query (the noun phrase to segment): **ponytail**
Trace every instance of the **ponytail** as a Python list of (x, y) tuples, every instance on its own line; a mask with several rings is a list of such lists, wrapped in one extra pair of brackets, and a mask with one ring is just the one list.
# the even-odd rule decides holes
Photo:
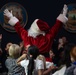
[(28, 71), (28, 75), (32, 75), (32, 74), (34, 67), (34, 61), (33, 57), (30, 57), (29, 60)]
[[(34, 46), (30, 46), (28, 49), (28, 58), (29, 62), (28, 69), (28, 75), (32, 75), (32, 74), (34, 67), (34, 59), (36, 59), (36, 58), (39, 54), (39, 50), (36, 46), (32, 45)], [(31, 57), (29, 56), (32, 55)]]

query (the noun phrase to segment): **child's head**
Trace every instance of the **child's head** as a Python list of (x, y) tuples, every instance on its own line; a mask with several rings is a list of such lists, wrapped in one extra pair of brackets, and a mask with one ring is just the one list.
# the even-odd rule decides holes
[(12, 44), (9, 48), (9, 56), (13, 58), (18, 58), (19, 57), (21, 52), (21, 47), (20, 49), (19, 45), (15, 44)]
[(36, 58), (39, 54), (39, 50), (36, 46), (32, 45), (28, 47), (27, 52), (28, 57), (29, 61), (28, 70), (28, 75), (32, 75), (32, 74), (34, 67), (34, 59), (36, 59)]
[(52, 50), (52, 48), (49, 52), (50, 58), (53, 58), (55, 55)]
[(36, 46), (32, 45), (33, 46), (29, 46), (28, 49), (28, 55), (32, 55), (35, 60), (36, 58), (39, 54), (39, 50)]

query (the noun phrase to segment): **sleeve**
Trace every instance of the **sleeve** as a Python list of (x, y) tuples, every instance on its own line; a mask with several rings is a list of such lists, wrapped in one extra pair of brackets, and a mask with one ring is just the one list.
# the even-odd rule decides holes
[(51, 75), (64, 75), (65, 74), (66, 66), (63, 67), (59, 70), (57, 71), (53, 74)]
[(17, 22), (14, 27), (15, 27), (16, 32), (18, 33), (22, 40), (25, 39), (26, 36), (28, 35), (26, 30), (20, 25), (20, 22)]
[(59, 75), (58, 71), (57, 71), (53, 74), (51, 75)]
[(57, 34), (62, 27), (64, 23), (65, 25), (68, 20), (68, 18), (62, 14), (61, 14), (57, 17), (56, 22), (52, 28), (50, 30), (51, 37), (54, 39)]
[(27, 75), (28, 69), (29, 60), (25, 60), (27, 59), (23, 60), (20, 62), (20, 63), (22, 67), (24, 67), (26, 75)]
[(27, 67), (29, 63), (29, 60), (25, 60), (27, 59), (23, 60), (20, 62), (21, 67), (22, 66), (23, 67)]
[(44, 64), (42, 60), (36, 60), (36, 69), (44, 69)]
[[(11, 66), (12, 62), (12, 61), (9, 60), (11, 59), (6, 59), (5, 64), (6, 68), (9, 69), (10, 69), (12, 65)], [(9, 64), (10, 64), (10, 65), (9, 66)]]
[(63, 23), (61, 21), (57, 20), (56, 21), (56, 22), (52, 28), (50, 30), (50, 36), (54, 39), (57, 34), (62, 27)]
[(55, 64), (52, 62), (46, 62), (46, 67), (47, 69), (51, 66)]

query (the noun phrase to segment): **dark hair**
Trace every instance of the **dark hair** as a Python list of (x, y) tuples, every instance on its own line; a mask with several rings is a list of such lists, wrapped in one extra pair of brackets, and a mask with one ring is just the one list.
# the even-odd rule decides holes
[[(33, 46), (29, 46), (28, 51), (28, 52), (29, 59), (28, 57), (29, 61), (28, 70), (28, 75), (32, 75), (32, 74), (34, 67), (34, 59), (36, 59), (36, 58), (39, 54), (39, 50), (36, 46), (32, 45)], [(32, 57), (29, 56), (30, 55), (32, 55)]]
[(69, 43), (65, 45), (64, 48), (64, 52), (61, 64), (65, 64), (67, 67), (71, 66), (71, 60), (70, 53), (71, 51), (76, 45), (72, 43)]

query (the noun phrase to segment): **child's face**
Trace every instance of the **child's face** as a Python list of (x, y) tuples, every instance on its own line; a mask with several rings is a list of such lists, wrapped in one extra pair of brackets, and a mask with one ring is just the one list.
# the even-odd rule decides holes
[(50, 58), (53, 58), (55, 56), (52, 50), (50, 50), (49, 55), (50, 53)]

